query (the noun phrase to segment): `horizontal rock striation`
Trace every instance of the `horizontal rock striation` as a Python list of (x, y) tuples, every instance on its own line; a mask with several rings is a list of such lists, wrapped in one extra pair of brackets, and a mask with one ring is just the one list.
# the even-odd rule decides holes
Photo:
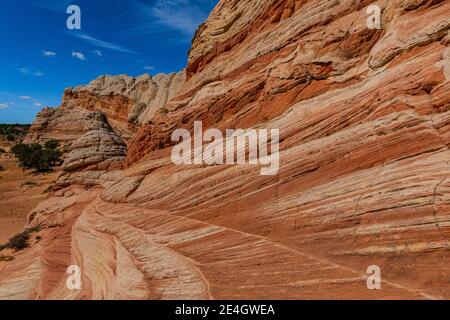
[(85, 118), (86, 122), (84, 130), (86, 133), (72, 143), (62, 165), (62, 173), (58, 179), (57, 184), (58, 188), (65, 187), (72, 184), (97, 185), (102, 185), (112, 180), (120, 175), (120, 169), (122, 169), (127, 151), (127, 147), (125, 143), (110, 125), (107, 118), (103, 113), (97, 112), (93, 112), (88, 114)]
[[(0, 273), (0, 298), (131, 299), (321, 299), (449, 299), (450, 227), (450, 45), (449, 25), (450, 1), (379, 1), (277, 0), (222, 0), (196, 34), (186, 73), (188, 79), (179, 93), (166, 104), (167, 112), (157, 114), (140, 130), (128, 147), (127, 168), (109, 178), (108, 183), (91, 188), (73, 185), (53, 195), (30, 215), (29, 225), (53, 226), (43, 233), (42, 241), (6, 265)], [(181, 128), (192, 130), (195, 120), (202, 120), (205, 128), (263, 128), (280, 130), (280, 170), (276, 176), (262, 176), (257, 165), (174, 165), (170, 158), (172, 131)], [(66, 268), (73, 263), (82, 269), (82, 290), (70, 291), (65, 288)], [(374, 3), (382, 8), (382, 30), (368, 30), (366, 8)], [(382, 273), (382, 290), (369, 290), (366, 283), (368, 266), (379, 265)], [(70, 197), (60, 197), (68, 191)]]
[(62, 170), (66, 172), (84, 171), (121, 169), (122, 163), (125, 158), (127, 151), (126, 143), (117, 135), (109, 124), (107, 118), (103, 113), (93, 112), (86, 117), (87, 124), (83, 131), (87, 132), (83, 135), (71, 145), (70, 150), (62, 166)]
[(147, 74), (135, 78), (126, 75), (116, 76), (101, 76), (87, 85), (66, 89), (63, 97), (62, 104), (59, 108), (46, 108), (38, 115), (30, 130), (24, 142), (44, 142), (50, 139), (56, 139), (70, 142), (76, 140), (84, 133), (83, 129), (85, 125), (81, 119), (88, 113), (96, 111), (104, 113), (115, 131), (119, 133), (122, 138), (128, 141), (132, 138), (138, 127), (151, 119), (163, 109), (168, 100), (177, 95), (186, 78), (183, 70), (182, 72), (167, 75), (160, 74), (153, 77)]

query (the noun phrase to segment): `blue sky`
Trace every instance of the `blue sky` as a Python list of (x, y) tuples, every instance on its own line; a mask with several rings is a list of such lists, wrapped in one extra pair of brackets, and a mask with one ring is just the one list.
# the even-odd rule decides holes
[[(145, 73), (155, 74), (178, 71), (185, 67), (192, 37), (199, 24), (203, 22), (219, 0), (78, 0), (74, 1), (60, 0), (10, 0), (0, 2), (0, 38), (2, 45), (0, 52), (0, 123), (31, 123), (37, 113), (45, 106), (58, 106), (65, 88), (87, 83), (103, 74), (127, 74), (135, 76)], [(78, 5), (81, 10), (81, 30), (70, 30), (65, 26), (69, 15), (65, 12), (70, 4)]]

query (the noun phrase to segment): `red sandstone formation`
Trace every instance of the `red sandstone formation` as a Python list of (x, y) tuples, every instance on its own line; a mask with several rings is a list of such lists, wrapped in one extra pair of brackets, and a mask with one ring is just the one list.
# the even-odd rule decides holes
[[(190, 54), (186, 81), (179, 93), (164, 106), (168, 112), (155, 114), (139, 131), (129, 146), (126, 169), (108, 179), (99, 179), (95, 187), (73, 185), (53, 195), (29, 215), (29, 226), (43, 225), (42, 241), (18, 256), (0, 272), (0, 298), (55, 299), (221, 299), (285, 298), (378, 299), (450, 299), (450, 273), (450, 79), (450, 2), (426, 0), (376, 1), (383, 10), (381, 30), (368, 30), (366, 9), (373, 1), (285, 0), (222, 0), (196, 34)], [(272, 128), (281, 130), (280, 172), (274, 176), (260, 176), (260, 167), (244, 165), (176, 166), (170, 160), (171, 133), (178, 128), (192, 129), (195, 120), (203, 120), (204, 126), (218, 128)], [(72, 292), (65, 287), (68, 265), (79, 265), (82, 270), (82, 290)], [(369, 265), (379, 265), (382, 271), (382, 290), (369, 290), (366, 285), (366, 270)]]
[(77, 139), (85, 132), (84, 128), (89, 120), (84, 119), (91, 112), (97, 111), (105, 114), (113, 128), (126, 140), (130, 140), (139, 126), (152, 119), (173, 96), (177, 95), (185, 77), (184, 71), (168, 75), (160, 74), (153, 77), (147, 74), (135, 78), (124, 75), (120, 76), (102, 76), (93, 81), (88, 85), (65, 89), (61, 107), (55, 108), (47, 108), (39, 113), (24, 143), (37, 142), (44, 142), (50, 139), (55, 139), (66, 142), (71, 142)]

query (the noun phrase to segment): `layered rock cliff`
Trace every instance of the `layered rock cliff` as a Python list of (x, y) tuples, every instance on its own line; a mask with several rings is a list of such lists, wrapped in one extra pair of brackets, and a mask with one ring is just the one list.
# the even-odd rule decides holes
[(173, 96), (177, 95), (185, 79), (185, 71), (168, 75), (160, 74), (153, 77), (147, 74), (135, 78), (126, 75), (116, 76), (101, 76), (87, 85), (74, 88), (68, 88), (64, 93), (61, 106), (57, 108), (47, 108), (40, 112), (34, 122), (24, 143), (37, 142), (44, 142), (50, 139), (55, 139), (65, 142), (72, 142), (85, 133), (86, 122), (85, 118), (91, 112), (96, 111), (104, 113), (107, 117), (114, 130), (120, 134), (122, 138), (128, 141), (132, 138), (138, 127), (150, 120), (156, 115)]
[[(127, 168), (108, 182), (94, 187), (74, 185), (51, 197), (30, 214), (29, 226), (43, 225), (42, 241), (20, 255), (0, 272), (0, 298), (134, 299), (287, 298), (381, 298), (448, 299), (450, 283), (450, 100), (450, 2), (430, 0), (365, 1), (291, 0), (222, 0), (197, 32), (190, 54), (185, 83), (177, 94), (139, 130), (128, 149)], [(267, 128), (281, 130), (280, 169), (276, 176), (261, 176), (259, 166), (237, 165), (175, 165), (170, 158), (172, 131), (181, 128), (192, 130), (195, 120), (202, 120), (205, 128)], [(82, 271), (82, 290), (68, 290), (65, 284), (68, 265), (79, 265)], [(368, 290), (366, 269), (374, 264), (382, 270), (382, 290)], [(373, 3), (382, 8), (382, 29), (367, 28), (367, 7)]]

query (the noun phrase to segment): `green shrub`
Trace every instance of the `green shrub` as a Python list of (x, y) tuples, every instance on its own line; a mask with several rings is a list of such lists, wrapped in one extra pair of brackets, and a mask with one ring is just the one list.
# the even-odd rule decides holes
[(53, 184), (49, 185), (43, 192), (43, 194), (47, 194), (53, 192), (55, 187)]
[(35, 182), (31, 181), (27, 181), (23, 183), (22, 186), (23, 187), (32, 188), (37, 186), (39, 185)]
[(30, 127), (30, 125), (12, 124), (0, 124), (0, 135), (11, 135), (16, 136), (20, 135), (22, 136), (26, 135)]
[(0, 256), (0, 262), (6, 262), (13, 261), (14, 259), (14, 257), (8, 256)]
[(18, 160), (21, 167), (28, 169), (35, 169), (40, 172), (44, 172), (49, 170), (51, 168), (62, 163), (62, 152), (57, 149), (60, 143), (52, 141), (48, 141), (44, 146), (44, 147), (39, 144), (34, 143), (32, 144), (25, 144), (21, 143), (14, 146), (11, 150)]
[(18, 234), (9, 240), (8, 244), (8, 248), (13, 250), (18, 251), (25, 249), (27, 246), (28, 248), (28, 241), (30, 237), (30, 234), (27, 232), (23, 232), (19, 234)]
[(15, 141), (15, 137), (12, 135), (7, 135), (7, 140), (11, 142), (14, 141)]
[(49, 150), (54, 150), (58, 149), (59, 145), (60, 145), (59, 141), (53, 139), (51, 140), (50, 140), (46, 142), (45, 141), (44, 148), (45, 148)]
[(38, 232), (41, 230), (41, 226), (37, 226), (35, 227), (29, 228), (11, 238), (8, 242), (8, 243), (4, 245), (0, 245), (0, 251), (4, 250), (5, 249), (11, 249), (17, 251), (23, 250), (24, 249), (28, 247), (28, 242), (30, 238), (32, 233)]

